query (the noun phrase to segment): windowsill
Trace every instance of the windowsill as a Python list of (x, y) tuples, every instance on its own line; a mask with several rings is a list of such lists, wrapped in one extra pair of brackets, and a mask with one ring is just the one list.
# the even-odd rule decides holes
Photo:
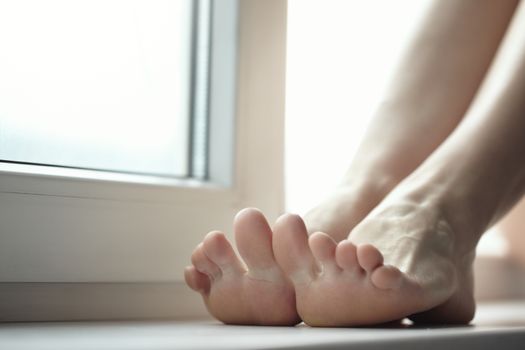
[(123, 183), (152, 185), (173, 186), (182, 187), (196, 185), (200, 186), (205, 182), (189, 179), (164, 176), (160, 176), (144, 174), (136, 174), (107, 171), (102, 171), (86, 169), (61, 167), (57, 166), (36, 165), (17, 163), (12, 163), (0, 162), (0, 173), (17, 175), (65, 179), (86, 180)]
[(43, 179), (50, 180), (66, 180), (70, 182), (104, 183), (126, 185), (139, 185), (143, 187), (183, 188), (215, 190), (226, 189), (222, 186), (217, 185), (212, 182), (188, 178), (181, 178), (149, 174), (137, 174), (73, 168), (15, 163), (0, 162), (0, 175), (5, 176), (16, 176), (18, 181), (22, 181), (20, 177), (27, 179), (39, 180)]
[(274, 348), (288, 349), (299, 348), (322, 349), (383, 349), (387, 348), (434, 349), (464, 349), (468, 348), (485, 349), (501, 348), (508, 349), (521, 349), (525, 339), (525, 302), (482, 305), (472, 326), (466, 327), (378, 328), (313, 328), (302, 325), (291, 327), (227, 326), (215, 322), (132, 321), (120, 322), (31, 323), (21, 324), (0, 324), (0, 348), (25, 350), (40, 349), (162, 349), (251, 349)]
[(38, 165), (32, 165), (0, 162), (0, 193), (7, 193), (57, 197), (102, 199), (133, 202), (180, 202), (185, 200), (196, 201), (231, 200), (234, 196), (233, 189), (213, 182), (187, 178), (174, 178), (151, 175), (131, 174), (83, 169), (68, 168)]

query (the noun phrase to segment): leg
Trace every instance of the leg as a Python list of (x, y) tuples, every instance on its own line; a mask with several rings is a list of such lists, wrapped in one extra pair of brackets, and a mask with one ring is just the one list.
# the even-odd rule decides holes
[[(480, 82), (485, 72), (514, 7), (515, 0), (501, 2), (468, 0), (460, 2), (445, 2), (437, 1), (427, 19), (423, 30), (416, 37), (406, 56), (405, 63), (401, 65), (394, 83), (378, 111), (361, 149), (353, 163), (343, 184), (333, 197), (306, 215), (308, 230), (323, 230), (339, 241), (404, 177), (410, 172), (444, 139), (460, 120)], [(215, 317), (227, 323), (272, 324), (292, 324), (298, 322), (294, 297), (289, 295), (293, 289), (288, 280), (274, 268), (270, 277), (260, 280), (254, 279), (252, 271), (261, 271), (261, 266), (250, 266), (247, 273), (222, 236), (215, 234), (207, 237), (203, 245), (199, 246), (194, 254), (193, 267), (189, 267), (186, 273), (188, 285), (201, 293), (208, 308)], [(248, 263), (251, 257), (272, 256), (267, 244), (271, 241), (271, 229), (260, 230), (261, 214), (245, 216), (243, 229), (236, 229), (237, 244), (244, 260)], [(250, 245), (251, 249), (242, 249), (251, 236), (266, 237), (263, 246)], [(266, 305), (281, 305), (282, 313), (268, 315)], [(412, 137), (432, 129), (434, 137), (417, 138)], [(460, 47), (467, 56), (452, 54), (443, 57), (442, 52), (458, 53)], [(428, 74), (433, 71), (439, 72), (429, 81)], [(262, 296), (259, 288), (266, 285), (266, 293)], [(451, 79), (457, 80), (457, 84), (450, 86)], [(382, 139), (381, 145), (377, 146), (375, 140)], [(420, 92), (426, 90), (424, 100)], [(434, 123), (438, 114), (440, 122)], [(411, 62), (420, 62), (416, 67)], [(414, 153), (414, 148), (421, 152)], [(257, 301), (264, 300), (266, 304)]]
[[(472, 287), (472, 264), (477, 243), (482, 233), (505, 214), (521, 197), (525, 191), (525, 167), (522, 162), (525, 151), (525, 101), (522, 97), (525, 90), (525, 3), (521, 3), (516, 13), (509, 31), (481, 89), (462, 123), (438, 149), (416, 170), (401, 183), (360, 223), (353, 229), (347, 240), (337, 244), (322, 234), (311, 235), (309, 246), (304, 246), (305, 229), (300, 233), (299, 224), (291, 235), (275, 227), (274, 254), (284, 270), (288, 272), (296, 287), (298, 311), (305, 321), (317, 325), (358, 325), (392, 320), (408, 316), (418, 322), (467, 323), (472, 319), (475, 308)], [(280, 246), (279, 241), (284, 245), (293, 243), (302, 249), (296, 258), (303, 262), (298, 267)], [(316, 266), (311, 274), (299, 273), (306, 266)]]
[(482, 80), (506, 29), (517, 2), (513, 0), (495, 2), (491, 0), (438, 1), (429, 9), (428, 14), (411, 43), (368, 129), (364, 139), (343, 181), (330, 197), (307, 213), (305, 220), (309, 233), (320, 231), (326, 232), (337, 241), (344, 239), (355, 225), (369, 213), (395, 185), (408, 175), (445, 139), (461, 120)]

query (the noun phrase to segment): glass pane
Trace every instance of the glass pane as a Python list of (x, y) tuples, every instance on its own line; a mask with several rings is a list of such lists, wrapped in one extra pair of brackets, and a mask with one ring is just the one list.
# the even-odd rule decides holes
[(188, 175), (189, 113), (191, 70), (191, 0), (166, 1), (92, 0), (13, 0), (0, 2), (0, 159), (12, 161), (96, 169), (180, 176)]

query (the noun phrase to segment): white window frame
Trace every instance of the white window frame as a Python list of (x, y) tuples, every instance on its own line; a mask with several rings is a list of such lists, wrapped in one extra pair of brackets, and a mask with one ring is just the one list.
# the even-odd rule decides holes
[[(286, 0), (215, 0), (217, 9), (232, 7), (235, 11), (213, 11), (230, 25), (220, 25), (222, 33), (213, 29), (212, 36), (238, 35), (237, 40), (214, 42), (212, 59), (209, 181), (185, 180), (81, 170), (2, 163), (0, 167), (0, 320), (39, 320), (141, 317), (181, 317), (203, 312), (196, 296), (183, 286), (183, 267), (189, 264), (191, 252), (209, 230), (220, 229), (232, 238), (232, 218), (239, 209), (248, 206), (260, 207), (272, 221), (284, 210), (284, 112), (285, 76)], [(235, 81), (226, 79), (232, 72), (237, 76)], [(232, 86), (219, 88), (224, 81)]]

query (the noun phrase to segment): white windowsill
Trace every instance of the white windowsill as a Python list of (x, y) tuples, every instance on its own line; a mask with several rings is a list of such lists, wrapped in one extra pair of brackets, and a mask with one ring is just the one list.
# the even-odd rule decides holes
[(6, 324), (0, 325), (0, 348), (25, 350), (40, 349), (151, 349), (292, 349), (300, 348), (319, 349), (448, 349), (521, 349), (525, 341), (525, 302), (482, 305), (477, 318), (471, 327), (365, 328), (313, 328), (302, 325), (294, 327), (227, 326), (214, 322), (186, 322), (152, 321), (50, 323)]
[(211, 183), (203, 181), (191, 179), (143, 174), (136, 174), (84, 169), (58, 167), (54, 166), (38, 165), (15, 163), (6, 163), (0, 161), (0, 174), (51, 178), (60, 179), (68, 179), (98, 182), (109, 182), (125, 184), (135, 184), (151, 186), (186, 187), (202, 187), (211, 186)]

